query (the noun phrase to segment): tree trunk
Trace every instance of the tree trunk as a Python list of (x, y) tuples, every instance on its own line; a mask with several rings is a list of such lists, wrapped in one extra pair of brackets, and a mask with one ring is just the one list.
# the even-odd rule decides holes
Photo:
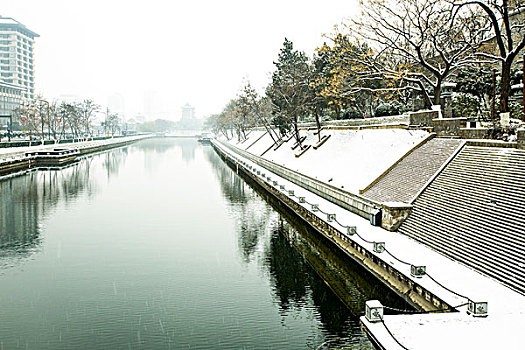
[(441, 95), (442, 89), (441, 82), (438, 82), (434, 88), (434, 95), (433, 104), (436, 105), (440, 105), (441, 103), (440, 98), (441, 100)]
[(427, 109), (431, 109), (432, 103), (432, 102), (422, 82), (421, 81), (417, 81), (416, 83), (419, 87), (424, 101), (424, 107)]
[(500, 112), (510, 112), (509, 103), (509, 98), (511, 90), (510, 86), (511, 66), (508, 62), (504, 62), (502, 65), (501, 77), (500, 86), (500, 104), (499, 108)]
[(318, 138), (318, 142), (322, 141), (321, 140), (321, 129), (320, 118), (319, 113), (320, 115), (318, 108), (315, 108), (315, 117), (317, 129)]
[(340, 115), (340, 108), (338, 104), (337, 103), (332, 106), (334, 106), (334, 110), (336, 115), (335, 118), (338, 119), (339, 119)]
[(296, 138), (298, 144), (300, 149), (302, 149), (301, 141), (298, 126), (298, 121), (297, 116), (294, 116), (293, 118), (294, 130)]

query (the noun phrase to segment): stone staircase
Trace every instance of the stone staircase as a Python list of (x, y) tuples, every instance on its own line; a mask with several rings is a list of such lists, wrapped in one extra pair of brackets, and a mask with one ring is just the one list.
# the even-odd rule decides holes
[(363, 196), (378, 202), (402, 202), (409, 203), (412, 199), (458, 148), (463, 142), (457, 139), (435, 138), (430, 140), (415, 150), (399, 162), (395, 167), (376, 183), (362, 194)]
[(465, 146), (449, 164), (420, 195), (414, 202), (412, 213), (400, 227), (398, 231), (425, 244), (445, 255), (477, 270), (525, 294), (525, 151), (509, 148)]

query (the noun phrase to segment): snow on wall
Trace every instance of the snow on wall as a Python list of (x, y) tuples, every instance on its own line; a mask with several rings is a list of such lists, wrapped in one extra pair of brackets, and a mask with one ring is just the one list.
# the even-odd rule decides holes
[[(265, 154), (264, 158), (311, 177), (356, 194), (379, 176), (412, 148), (429, 135), (427, 131), (417, 130), (391, 129), (367, 129), (363, 130), (323, 130), (321, 135), (331, 135), (330, 139), (318, 149), (311, 148), (298, 158), (294, 156), (299, 151), (290, 149), (295, 144), (295, 139), (290, 140), (276, 150), (272, 149)], [(264, 137), (260, 146), (254, 145), (247, 150), (251, 153), (259, 155), (271, 145), (271, 139)], [(314, 131), (301, 130), (301, 135), (307, 137), (303, 145), (316, 145), (319, 136), (314, 135)]]

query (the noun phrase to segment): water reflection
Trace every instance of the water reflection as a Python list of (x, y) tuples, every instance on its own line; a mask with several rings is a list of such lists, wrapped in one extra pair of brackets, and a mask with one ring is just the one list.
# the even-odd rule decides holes
[(362, 300), (384, 292), (351, 266), (346, 257), (339, 258), (316, 234), (312, 234), (263, 193), (256, 191), (223, 162), (209, 146), (203, 146), (192, 140), (148, 140), (129, 147), (98, 154), (62, 171), (41, 171), (0, 182), (1, 209), (0, 264), (13, 264), (17, 257), (25, 262), (16, 268), (0, 269), (0, 307), (3, 321), (0, 330), (0, 348), (77, 349), (138, 349), (175, 348), (230, 349), (235, 348), (314, 349), (324, 342), (331, 341), (330, 345), (354, 349), (370, 349), (359, 329), (358, 316), (362, 311)]
[(266, 252), (266, 261), (275, 293), (279, 300), (279, 304), (283, 315), (286, 315), (288, 310), (292, 307), (300, 307), (305, 305), (310, 277), (304, 261), (296, 250), (291, 246), (289, 242), (282, 233), (283, 229), (283, 222), (279, 219), (279, 225), (273, 233), (271, 237), (269, 248)]
[(357, 348), (370, 346), (360, 329), (358, 317), (364, 314), (364, 305), (366, 300), (375, 299), (381, 300), (384, 304), (402, 308), (411, 308), (408, 304), (368, 273), (363, 268), (330, 244), (288, 211), (284, 210), (278, 202), (257, 186), (250, 187), (246, 182), (251, 180), (241, 178), (209, 149), (207, 156), (220, 180), (224, 196), (233, 208), (232, 213), (238, 221), (237, 230), (240, 251), (245, 262), (251, 262), (260, 248), (264, 257), (261, 266), (269, 275), (273, 291), (283, 318), (306, 311), (313, 306), (323, 326), (327, 339), (332, 340), (331, 346), (340, 345)]
[(53, 211), (59, 203), (69, 207), (81, 194), (91, 199), (98, 192), (97, 183), (92, 180), (92, 174), (94, 161), (98, 162), (102, 158), (102, 166), (105, 170), (108, 178), (116, 175), (127, 157), (127, 148), (122, 148), (115, 150), (87, 157), (72, 165), (61, 169), (49, 170), (38, 170), (28, 173), (0, 179), (0, 242), (0, 268), (13, 266), (38, 251), (41, 243), (41, 227), (49, 213)]
[(140, 150), (143, 152), (150, 154), (161, 154), (165, 153), (171, 149), (181, 147), (178, 143), (173, 142), (173, 139), (167, 138), (156, 138), (154, 139), (148, 139), (132, 145), (132, 147)]
[[(102, 161), (103, 166), (106, 171), (106, 174), (108, 179), (114, 176), (118, 175), (119, 170), (125, 162), (128, 155), (128, 147), (119, 148), (97, 155), (103, 158), (103, 163)], [(90, 157), (86, 159), (93, 159)]]
[(188, 163), (192, 162), (195, 158), (195, 154), (196, 146), (197, 146), (194, 140), (188, 139), (190, 140), (180, 140), (181, 142), (179, 143), (181, 147), (182, 155), (182, 159), (187, 163)]

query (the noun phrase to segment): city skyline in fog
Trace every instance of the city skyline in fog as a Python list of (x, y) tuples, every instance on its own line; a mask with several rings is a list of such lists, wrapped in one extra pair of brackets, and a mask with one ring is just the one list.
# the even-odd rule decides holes
[(317, 2), (292, 0), (284, 2), (273, 0), (253, 3), (231, 0), (218, 2), (205, 0), (189, 2), (152, 0), (147, 2), (108, 1), (94, 0), (87, 2), (59, 0), (40, 1), (36, 0), (9, 0), (3, 3), (1, 16), (13, 18), (40, 35), (36, 40), (35, 51), (36, 92), (49, 99), (93, 99), (104, 107), (118, 106), (128, 119), (141, 115), (149, 119), (162, 118), (176, 120), (180, 118), (182, 106), (188, 103), (194, 107), (198, 118), (220, 112), (229, 99), (234, 98), (246, 78), (261, 92), (267, 84), (285, 37), (294, 42), (295, 47), (310, 56), (326, 39), (321, 35), (333, 32), (334, 26), (357, 12), (357, 0), (327, 0), (321, 7)]

